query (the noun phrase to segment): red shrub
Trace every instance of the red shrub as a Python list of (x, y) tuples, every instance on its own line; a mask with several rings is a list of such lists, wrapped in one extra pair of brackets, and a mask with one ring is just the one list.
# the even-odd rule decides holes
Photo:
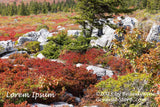
[(101, 49), (92, 48), (92, 49), (87, 50), (85, 56), (85, 57), (89, 63), (93, 64), (96, 58), (97, 58), (104, 55), (106, 53)]
[(60, 55), (60, 57), (59, 58), (63, 60), (66, 60), (67, 64), (68, 63), (74, 64), (73, 63), (75, 64), (78, 63), (82, 63), (86, 64), (86, 63), (90, 64), (94, 64), (95, 63), (95, 59), (98, 57), (102, 56), (106, 53), (101, 49), (92, 48), (92, 49), (87, 50), (85, 54), (83, 54), (75, 52), (70, 51), (65, 53), (65, 54)]
[(27, 101), (24, 102), (20, 103), (22, 104), (16, 104), (12, 103), (10, 104), (7, 102), (5, 102), (3, 106), (6, 107), (31, 107), (31, 105), (27, 104)]
[[(46, 98), (45, 100), (42, 98), (37, 98), (36, 100), (33, 98), (23, 98), (25, 99), (21, 100), (18, 98), (9, 98), (10, 104), (14, 101), (18, 101), (19, 103), (26, 100), (30, 103), (38, 102), (51, 103), (55, 101), (61, 101), (65, 91), (71, 93), (76, 96), (82, 96), (83, 94), (83, 89), (87, 88), (90, 84), (94, 84), (97, 82), (96, 75), (89, 72), (83, 67), (78, 68), (72, 65), (65, 65), (61, 63), (55, 62), (50, 61), (45, 59), (29, 59), (22, 57), (20, 57), (10, 61), (2, 59), (0, 61), (1, 72), (0, 73), (0, 85), (1, 83), (0, 88), (3, 89), (3, 92), (9, 92), (20, 93), (18, 92), (27, 93), (35, 92), (40, 93), (38, 92), (47, 93), (54, 93), (57, 95), (53, 98)], [(66, 101), (71, 102), (73, 103), (74, 98), (68, 98), (71, 99)], [(6, 95), (2, 95), (3, 100), (6, 100)], [(5, 64), (10, 64), (10, 66), (9, 67)], [(17, 65), (15, 67), (14, 63), (15, 64)]]
[(133, 67), (131, 65), (129, 60), (122, 58), (117, 57), (113, 57), (108, 63), (109, 67), (110, 65), (111, 70), (115, 71), (115, 74), (118, 75), (125, 75), (125, 74), (134, 72), (133, 69)]

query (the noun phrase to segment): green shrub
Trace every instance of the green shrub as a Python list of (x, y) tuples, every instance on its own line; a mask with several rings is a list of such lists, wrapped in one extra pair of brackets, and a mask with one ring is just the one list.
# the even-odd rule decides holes
[(26, 42), (24, 45), (28, 53), (38, 53), (36, 52), (40, 51), (40, 42), (36, 41), (32, 41), (30, 42)]
[(89, 38), (87, 38), (83, 36), (79, 36), (79, 37), (73, 40), (72, 41), (67, 47), (68, 50), (79, 52), (83, 53), (84, 52), (88, 49), (89, 45), (91, 39)]
[(84, 52), (88, 49), (89, 45), (89, 43), (90, 39), (87, 38), (82, 36), (76, 37), (68, 37), (66, 32), (60, 32), (57, 36), (49, 37), (48, 40), (49, 38), (49, 43), (44, 46), (44, 49), (41, 53), (46, 57), (50, 59), (51, 59), (55, 58), (54, 59), (59, 57), (61, 50), (67, 50), (65, 49), (78, 52)]
[(59, 57), (60, 53), (60, 51), (64, 49), (64, 47), (65, 47), (71, 42), (71, 38), (68, 37), (66, 32), (60, 32), (58, 35), (51, 37), (48, 38), (49, 42), (44, 46), (44, 48), (41, 52), (45, 57), (51, 59), (55, 59)]
[(46, 25), (39, 25), (38, 27), (37, 25), (36, 31), (38, 31), (44, 28), (45, 29), (49, 30), (49, 27)]
[(29, 58), (30, 56), (26, 53), (21, 53), (23, 54), (19, 53), (16, 53), (11, 55), (10, 54), (9, 59), (15, 59), (20, 57)]
[[(150, 92), (151, 87), (152, 87), (149, 82), (150, 80), (151, 75), (147, 74), (133, 73), (123, 76), (115, 77), (113, 75), (114, 79), (110, 78), (104, 81), (99, 82), (96, 86), (99, 90), (97, 93), (97, 95), (102, 97), (102, 99), (100, 99), (100, 101), (108, 103), (111, 105), (113, 105), (115, 107), (128, 107), (133, 106), (142, 107), (146, 107), (148, 102), (150, 107), (151, 107), (151, 104), (154, 104), (151, 99), (155, 96), (154, 94)], [(155, 105), (154, 105), (155, 107), (157, 106)], [(110, 100), (112, 101), (109, 101)]]
[(48, 41), (52, 41), (56, 44), (60, 46), (69, 45), (67, 44), (71, 43), (71, 38), (67, 36), (67, 33), (62, 31), (62, 32), (59, 33), (55, 36), (47, 38), (50, 40)]
[(49, 41), (49, 43), (48, 43), (44, 46), (44, 50), (41, 51), (41, 52), (46, 58), (51, 59), (55, 59), (59, 57), (60, 53), (60, 46), (56, 45), (53, 41)]

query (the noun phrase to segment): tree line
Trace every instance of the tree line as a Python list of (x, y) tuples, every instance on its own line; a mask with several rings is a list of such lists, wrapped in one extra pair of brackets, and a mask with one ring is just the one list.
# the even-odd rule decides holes
[(134, 7), (138, 9), (145, 9), (149, 12), (152, 13), (156, 13), (160, 12), (160, 0), (126, 0), (125, 3), (126, 1), (126, 6), (129, 7)]
[(26, 3), (26, 4), (23, 2), (20, 3), (22, 4), (17, 5), (16, 2), (12, 3), (13, 4), (8, 4), (0, 3), (0, 14), (3, 16), (7, 16), (20, 15), (25, 16), (23, 15), (37, 14), (44, 13), (45, 14), (49, 12), (55, 13), (58, 12), (62, 11), (65, 12), (70, 12), (75, 11), (76, 3), (74, 0), (66, 0), (66, 2), (61, 2), (55, 3), (55, 1), (51, 2), (53, 3), (47, 2), (46, 1), (42, 3), (42, 2), (31, 1), (30, 3)]

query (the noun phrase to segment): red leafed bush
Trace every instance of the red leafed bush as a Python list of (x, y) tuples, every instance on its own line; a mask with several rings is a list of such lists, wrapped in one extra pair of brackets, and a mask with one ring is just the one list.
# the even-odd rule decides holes
[(92, 49), (87, 50), (85, 54), (85, 57), (89, 63), (90, 62), (92, 65), (95, 60), (97, 58), (104, 55), (106, 53), (101, 49), (92, 48)]
[(86, 65), (86, 63), (90, 64), (94, 64), (95, 63), (95, 59), (99, 57), (104, 55), (106, 53), (101, 49), (91, 48), (93, 49), (89, 49), (85, 52), (87, 53), (82, 53), (84, 54), (70, 51), (65, 53), (61, 55), (60, 56), (59, 58), (63, 60), (66, 60), (67, 63), (76, 63), (74, 64), (79, 63), (85, 63)]
[(0, 59), (0, 73), (3, 72), (10, 70), (13, 68), (12, 62), (8, 60), (4, 59), (2, 59), (4, 60)]
[(29, 58), (29, 55), (26, 53), (22, 54), (18, 53), (16, 53), (11, 55), (10, 54), (9, 59), (15, 59), (22, 56), (22, 57), (27, 58)]
[(76, 63), (85, 63), (86, 61), (84, 55), (76, 52), (68, 51), (70, 52), (66, 52), (65, 54), (60, 55), (60, 59), (65, 60), (66, 60), (66, 63), (71, 63), (69, 64)]
[[(5, 92), (16, 93), (30, 93), (35, 92), (40, 93), (38, 92), (47, 93), (55, 93), (56, 96), (53, 98), (47, 98), (45, 99), (41, 98), (37, 98), (36, 100), (33, 98), (24, 98), (23, 100), (18, 98), (9, 98), (10, 103), (12, 103), (15, 101), (19, 103), (23, 101), (27, 101), (30, 103), (43, 102), (47, 104), (56, 101), (62, 101), (65, 92), (68, 92), (74, 95), (79, 97), (83, 95), (83, 89), (86, 89), (90, 84), (94, 84), (97, 82), (96, 75), (89, 72), (83, 67), (78, 68), (72, 65), (65, 65), (61, 63), (55, 62), (50, 61), (45, 59), (32, 59), (21, 57), (14, 59), (11, 60), (3, 59), (0, 60), (0, 71), (1, 69), (0, 76), (0, 85), (1, 83), (0, 88), (4, 90), (0, 91), (0, 98), (2, 98), (5, 102), (6, 98), (7, 100)], [(71, 99), (66, 101), (71, 102), (75, 104), (73, 100), (76, 98), (68, 98)], [(9, 66), (7, 65), (10, 64)]]
[(6, 104), (5, 102), (3, 106), (6, 107), (31, 107), (31, 105), (27, 104), (27, 101), (24, 101), (26, 102), (22, 102), (21, 104), (16, 104), (12, 103), (10, 104), (6, 102)]
[(82, 98), (80, 104), (79, 102), (79, 107), (82, 107), (87, 105), (90, 106), (96, 105), (100, 107), (109, 107), (109, 105), (105, 103), (98, 101), (103, 97), (99, 95), (98, 90), (94, 85), (90, 85), (85, 92), (85, 96)]
[(131, 65), (129, 60), (122, 58), (117, 57), (113, 57), (108, 63), (107, 65), (109, 65), (111, 69), (111, 70), (115, 71), (115, 74), (118, 75), (124, 75), (128, 73), (133, 73), (134, 71), (133, 72), (133, 67)]

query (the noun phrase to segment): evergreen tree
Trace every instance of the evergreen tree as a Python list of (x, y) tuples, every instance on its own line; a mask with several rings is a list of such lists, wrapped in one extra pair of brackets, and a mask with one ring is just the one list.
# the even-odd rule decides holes
[[(92, 33), (94, 27), (98, 28), (102, 33), (103, 28), (103, 24), (100, 23), (100, 19), (106, 19), (111, 18), (114, 14), (125, 13), (129, 13), (135, 10), (133, 9), (129, 9), (125, 8), (125, 2), (122, 0), (78, 0), (79, 17), (75, 17), (75, 18), (79, 24), (83, 26), (83, 32), (84, 36), (90, 37)], [(87, 23), (89, 27), (86, 27)], [(109, 23), (108, 25), (110, 25), (112, 27)], [(100, 33), (99, 37), (101, 35)], [(107, 12), (107, 16), (106, 14)]]

